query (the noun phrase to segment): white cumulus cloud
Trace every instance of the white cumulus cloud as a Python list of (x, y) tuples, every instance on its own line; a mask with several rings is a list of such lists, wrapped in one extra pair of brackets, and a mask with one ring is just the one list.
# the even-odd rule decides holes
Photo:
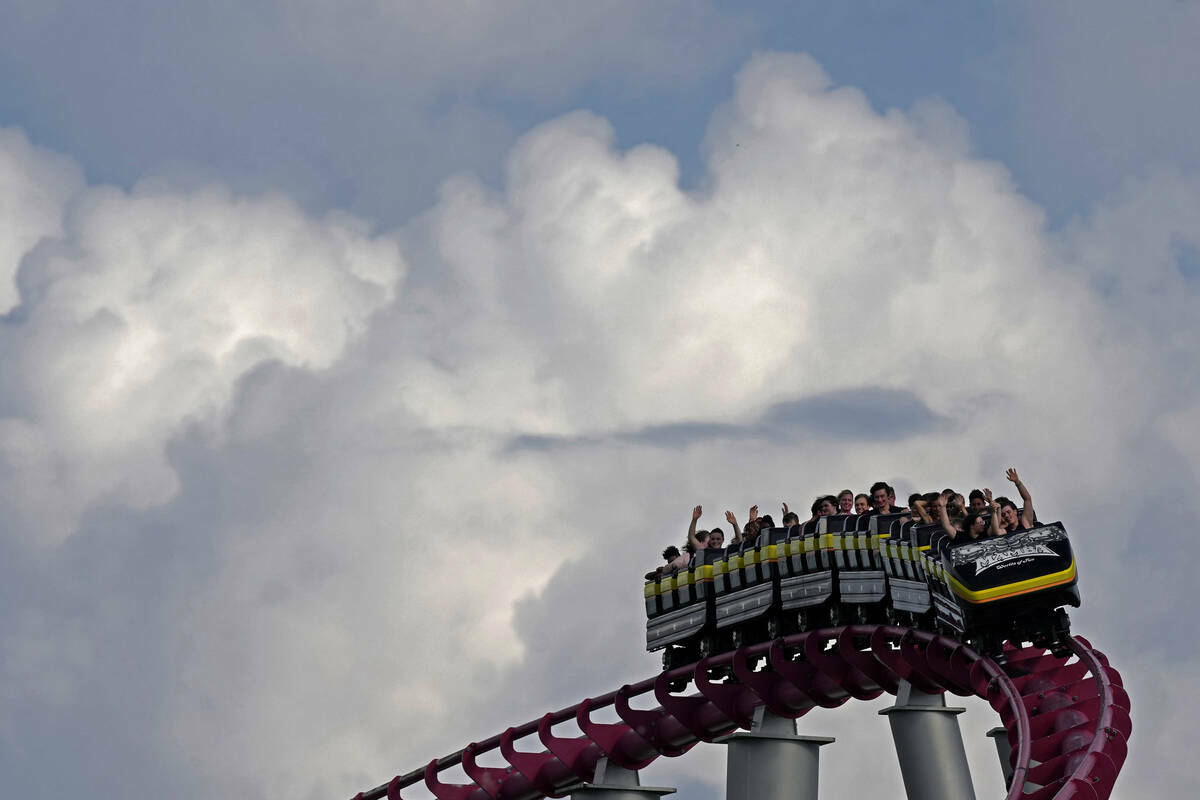
[[(8, 405), (0, 420), (0, 449), (5, 467), (4, 500), (24, 534), (52, 542), (69, 535), (82, 512), (95, 502), (142, 508), (168, 500), (178, 485), (164, 453), (165, 444), (188, 424), (213, 422), (228, 408), (236, 382), (257, 366), (271, 360), (318, 370), (330, 366), (364, 329), (370, 314), (394, 298), (405, 265), (394, 242), (374, 236), (363, 222), (342, 214), (310, 219), (283, 197), (237, 198), (217, 187), (183, 195), (148, 184), (127, 192), (105, 186), (82, 190), (56, 209), (49, 204), (4, 241), (10, 264), (22, 244), (39, 243), (21, 255), (21, 302), (0, 332), (1, 372), (9, 390)], [(5, 206), (21, 202), (0, 187)], [(49, 166), (70, 175), (58, 159)]]

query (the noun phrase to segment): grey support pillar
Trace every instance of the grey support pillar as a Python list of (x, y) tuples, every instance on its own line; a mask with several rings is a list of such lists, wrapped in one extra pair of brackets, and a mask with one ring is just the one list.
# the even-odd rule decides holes
[(665, 787), (641, 787), (637, 771), (627, 769), (611, 763), (607, 758), (601, 758), (597, 765), (592, 783), (577, 787), (571, 793), (572, 800), (655, 800), (662, 796), (674, 793), (676, 789)]
[(1010, 763), (1010, 756), (1011, 746), (1008, 738), (1007, 731), (1004, 727), (997, 727), (988, 731), (986, 735), (994, 741), (1004, 780), (1006, 786), (1012, 785), (1013, 769)]
[(902, 682), (895, 705), (878, 713), (888, 717), (908, 800), (974, 800), (975, 796), (957, 717), (965, 709), (946, 707), (942, 694), (927, 694), (914, 689), (908, 682)]
[(836, 740), (830, 737), (797, 736), (795, 721), (770, 714), (763, 706), (756, 708), (752, 731), (731, 734), (715, 741), (728, 744), (726, 800), (818, 800), (818, 783), (819, 748)]

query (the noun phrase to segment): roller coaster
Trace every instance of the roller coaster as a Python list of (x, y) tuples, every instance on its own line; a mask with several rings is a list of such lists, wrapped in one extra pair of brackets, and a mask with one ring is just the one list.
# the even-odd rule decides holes
[[(756, 731), (765, 716), (792, 721), (812, 711), (887, 694), (940, 699), (945, 694), (982, 697), (1000, 716), (999, 740), (1009, 800), (1105, 800), (1126, 758), (1131, 731), (1130, 704), (1119, 674), (1084, 637), (1070, 635), (1063, 605), (1079, 605), (1075, 563), (1062, 523), (1043, 525), (1014, 537), (956, 543), (902, 517), (870, 517), (829, 517), (789, 529), (771, 529), (735, 547), (696, 555), (688, 569), (646, 583), (647, 650), (664, 650), (664, 669), (658, 675), (515, 726), (354, 796), (353, 800), (404, 800), (403, 790), (420, 784), (438, 800), (537, 800), (542, 797), (593, 797), (615, 770), (635, 776), (608, 798), (655, 797), (671, 790), (637, 787), (636, 772), (661, 756), (678, 757), (700, 742), (732, 742), (742, 730)], [(912, 789), (899, 735), (897, 749), (910, 797), (956, 795)], [(471, 783), (444, 783), (440, 774), (459, 765)], [(556, 725), (574, 722), (582, 736), (555, 733)], [(482, 766), (484, 754), (498, 754), (508, 766)], [(634, 699), (652, 697), (657, 708), (634, 708)], [(596, 721), (598, 711), (614, 713), (619, 722)], [(931, 769), (918, 754), (907, 765)]]

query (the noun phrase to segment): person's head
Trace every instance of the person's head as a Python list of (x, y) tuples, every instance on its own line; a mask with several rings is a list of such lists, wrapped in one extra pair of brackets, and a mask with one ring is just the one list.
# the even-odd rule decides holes
[(680, 550), (674, 546), (669, 546), (663, 550), (662, 557), (669, 563), (680, 555)]
[(856, 514), (866, 514), (870, 509), (870, 499), (868, 495), (864, 493), (855, 495), (854, 502), (854, 510)]
[(914, 493), (909, 496), (907, 503), (910, 508), (915, 508), (919, 504), (923, 504), (925, 503), (923, 495), (919, 493)]
[(889, 498), (890, 488), (886, 483), (880, 481), (872, 485), (870, 493), (871, 503), (872, 507), (880, 511), (890, 508), (891, 502)]
[(745, 524), (743, 531), (743, 540), (753, 544), (758, 536), (760, 522), (757, 520), (751, 520)]
[(811, 510), (814, 516), (829, 516), (837, 513), (836, 497), (827, 495), (827, 496), (818, 497), (811, 506)]
[(969, 512), (963, 520), (963, 532), (971, 538), (979, 538), (985, 535), (986, 528), (986, 524), (982, 515), (975, 512)]
[(708, 535), (707, 544), (708, 548), (722, 548), (724, 545), (724, 534), (722, 529), (718, 527), (709, 531)]
[(840, 514), (849, 514), (854, 512), (854, 493), (848, 489), (844, 489), (838, 495), (838, 509)]
[(941, 495), (946, 498), (949, 503), (957, 493), (953, 489), (947, 488), (942, 490)]
[(788, 513), (783, 516), (781, 522), (784, 527), (790, 527), (799, 524), (799, 516), (794, 512), (789, 511)]
[(773, 519), (770, 515), (762, 515), (758, 520), (760, 530), (773, 528), (775, 527)]
[(1018, 524), (1020, 513), (1015, 503), (1010, 499), (1006, 497), (1000, 497), (995, 500), (1000, 508), (1000, 523), (1003, 528), (1010, 531), (1015, 530)]
[(969, 509), (974, 512), (981, 513), (987, 511), (987, 505), (984, 493), (979, 489), (973, 489), (969, 495)]

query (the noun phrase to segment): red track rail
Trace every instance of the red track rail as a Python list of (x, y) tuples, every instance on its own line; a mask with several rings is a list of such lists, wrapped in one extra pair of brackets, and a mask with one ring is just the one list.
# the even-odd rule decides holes
[[(740, 728), (749, 728), (756, 705), (793, 719), (816, 707), (834, 708), (853, 698), (867, 700), (896, 691), (902, 679), (921, 691), (983, 697), (999, 712), (1013, 748), (1009, 759), (1015, 773), (1006, 800), (1106, 800), (1127, 754), (1126, 742), (1131, 733), (1130, 704), (1117, 671), (1080, 636), (1070, 642), (1075, 659), (1054, 657), (1041, 648), (1008, 649), (1005, 668), (957, 641), (915, 629), (865, 624), (811, 631), (717, 655), (527, 722), (355, 796), (352, 800), (403, 800), (400, 791), (421, 781), (438, 800), (534, 800), (565, 795), (582, 782), (590, 781), (601, 756), (628, 769), (641, 769), (659, 756), (680, 756), (700, 741), (711, 741)], [(439, 773), (460, 763), (472, 784), (450, 784), (439, 781)], [(554, 735), (552, 726), (574, 718), (584, 736), (567, 738)], [(650, 711), (631, 708), (630, 699), (651, 692), (661, 706)], [(508, 768), (479, 766), (477, 756), (498, 749)], [(689, 679), (698, 693), (686, 697), (669, 693), (671, 681)], [(593, 711), (612, 705), (621, 723), (593, 722)], [(713, 683), (710, 670), (730, 666), (739, 682)], [(536, 735), (543, 749), (518, 751), (516, 741)], [(754, 671), (754, 665), (765, 654), (771, 669)]]

